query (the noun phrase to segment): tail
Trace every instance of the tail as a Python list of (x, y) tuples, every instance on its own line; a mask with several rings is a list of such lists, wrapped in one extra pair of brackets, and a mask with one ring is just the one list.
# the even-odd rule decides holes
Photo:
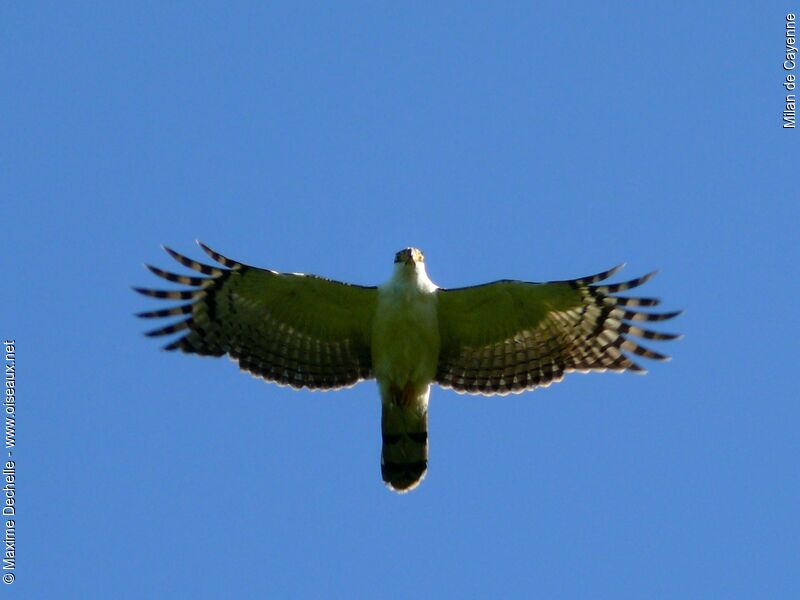
[(426, 385), (425, 393), (419, 394), (410, 389), (403, 390), (389, 389), (388, 397), (382, 397), (382, 446), (381, 469), (383, 480), (390, 489), (399, 493), (410, 491), (420, 484), (427, 471), (428, 447), (428, 419), (427, 414), (429, 389)]

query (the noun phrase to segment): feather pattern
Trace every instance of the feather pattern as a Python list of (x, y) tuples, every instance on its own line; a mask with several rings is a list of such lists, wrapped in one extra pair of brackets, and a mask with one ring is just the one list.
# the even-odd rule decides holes
[(672, 340), (681, 336), (636, 327), (625, 321), (662, 321), (678, 316), (680, 312), (650, 314), (625, 308), (658, 305), (658, 299), (617, 297), (612, 294), (641, 286), (653, 277), (653, 273), (622, 283), (607, 285), (594, 285), (617, 272), (623, 264), (608, 271), (579, 279), (541, 283), (504, 280), (481, 286), (439, 290), (439, 318), (442, 343), (435, 382), (443, 387), (466, 393), (488, 395), (518, 393), (560, 381), (567, 372), (610, 371), (646, 372), (624, 353), (655, 360), (668, 360), (668, 356), (646, 348), (626, 335), (651, 340)]
[(372, 376), (369, 330), (377, 295), (376, 289), (346, 284), (314, 276), (280, 273), (251, 267), (227, 258), (198, 242), (202, 249), (224, 268), (202, 264), (165, 247), (166, 252), (182, 265), (209, 277), (192, 277), (174, 274), (151, 266), (146, 267), (155, 275), (173, 282), (193, 286), (193, 290), (169, 291), (134, 288), (138, 292), (154, 298), (193, 300), (191, 304), (167, 309), (141, 312), (138, 317), (153, 318), (188, 315), (188, 319), (149, 331), (147, 336), (160, 336), (185, 331), (189, 332), (164, 346), (166, 350), (176, 350), (208, 356), (230, 355), (242, 369), (266, 380), (298, 388), (333, 389), (349, 386)]

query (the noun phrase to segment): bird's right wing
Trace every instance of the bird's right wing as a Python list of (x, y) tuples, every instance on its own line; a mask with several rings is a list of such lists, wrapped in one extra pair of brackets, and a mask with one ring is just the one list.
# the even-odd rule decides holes
[(656, 306), (659, 300), (647, 298), (627, 298), (611, 295), (644, 284), (653, 274), (620, 284), (593, 285), (618, 271), (621, 266), (606, 272), (580, 279), (542, 283), (503, 281), (472, 287), (438, 291), (438, 312), (441, 347), (435, 382), (442, 386), (463, 392), (486, 395), (516, 393), (561, 380), (566, 372), (595, 370), (644, 371), (622, 352), (657, 360), (669, 357), (643, 347), (626, 336), (657, 340), (676, 339), (676, 335), (656, 332), (636, 327), (626, 321), (660, 321), (674, 317), (681, 313), (648, 313), (628, 308)]
[(204, 265), (165, 248), (170, 255), (183, 265), (208, 276), (204, 278), (173, 274), (148, 265), (153, 273), (169, 281), (193, 286), (191, 290), (169, 291), (133, 288), (149, 297), (192, 301), (182, 306), (140, 313), (139, 317), (152, 318), (185, 315), (185, 320), (148, 332), (148, 336), (159, 336), (184, 331), (188, 332), (164, 348), (211, 356), (230, 355), (245, 370), (266, 380), (298, 388), (333, 389), (349, 386), (372, 376), (370, 341), (372, 320), (377, 302), (377, 289), (341, 283), (311, 275), (280, 273), (248, 266), (227, 258), (200, 243), (204, 251), (226, 268)]

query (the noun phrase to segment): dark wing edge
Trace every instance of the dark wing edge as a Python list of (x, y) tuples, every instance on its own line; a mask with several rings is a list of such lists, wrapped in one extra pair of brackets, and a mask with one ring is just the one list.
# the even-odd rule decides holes
[[(183, 266), (209, 276), (205, 277), (186, 276), (168, 272), (148, 264), (144, 265), (151, 273), (168, 281), (190, 286), (194, 289), (182, 290), (159, 290), (147, 288), (133, 287), (134, 291), (146, 296), (160, 299), (179, 300), (191, 300), (191, 303), (160, 310), (139, 312), (135, 315), (140, 318), (160, 318), (181, 315), (191, 315), (197, 303), (209, 297), (207, 291), (220, 288), (233, 272), (243, 272), (251, 267), (223, 256), (197, 240), (196, 243), (212, 258), (227, 268), (222, 269), (195, 261), (182, 255), (168, 247), (162, 245), (162, 249)], [(189, 333), (163, 346), (163, 350), (170, 351), (179, 350), (206, 356), (222, 356), (225, 352), (193, 344)], [(147, 337), (156, 337), (189, 330), (202, 334), (191, 316), (184, 320), (145, 332)]]
[[(626, 322), (655, 322), (668, 320), (683, 314), (683, 310), (661, 313), (650, 313), (629, 308), (650, 308), (660, 304), (660, 299), (645, 297), (624, 297), (613, 295), (641, 286), (654, 277), (658, 271), (624, 282), (607, 285), (593, 285), (599, 281), (603, 281), (622, 268), (623, 264), (600, 274), (564, 282), (581, 294), (583, 301), (578, 328), (582, 326), (587, 314), (593, 316), (593, 326), (588, 338), (602, 359), (598, 363), (584, 364), (570, 370), (584, 372), (595, 370), (631, 371), (642, 374), (647, 373), (644, 369), (621, 353), (611, 363), (605, 358), (608, 350), (614, 348), (632, 353), (645, 358), (662, 361), (670, 360), (669, 356), (649, 349), (627, 338), (631, 336), (649, 340), (662, 341), (681, 339), (682, 334), (659, 332), (641, 328)], [(560, 314), (556, 312), (551, 315), (558, 320)], [(582, 336), (578, 332), (575, 341)]]
[(508, 279), (497, 280), (489, 282), (467, 286), (463, 286), (455, 288), (438, 288), (442, 292), (454, 292), (492, 286), (498, 284), (522, 284), (539, 285), (543, 283), (557, 284), (558, 283), (568, 284), (577, 283), (589, 284), (604, 280), (610, 277), (625, 267), (626, 262), (620, 264), (603, 272), (577, 279), (565, 280), (558, 280), (542, 282), (538, 282)]

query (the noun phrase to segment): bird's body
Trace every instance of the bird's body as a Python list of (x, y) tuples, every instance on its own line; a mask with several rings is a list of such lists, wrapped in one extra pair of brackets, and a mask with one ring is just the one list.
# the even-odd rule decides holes
[(396, 490), (407, 490), (420, 482), (427, 467), (427, 416), (430, 385), (435, 377), (440, 346), (437, 311), (437, 288), (427, 276), (423, 261), (399, 257), (391, 279), (378, 288), (378, 299), (372, 327), (372, 356), (374, 373), (379, 387), (382, 404), (382, 474), (385, 482)]
[(437, 287), (427, 276), (422, 252), (410, 247), (397, 253), (393, 276), (379, 287), (354, 286), (314, 276), (257, 269), (227, 258), (200, 244), (225, 269), (202, 264), (166, 249), (178, 262), (209, 277), (190, 277), (147, 267), (161, 278), (191, 286), (189, 290), (164, 291), (134, 288), (144, 295), (164, 299), (191, 300), (190, 304), (138, 314), (145, 318), (185, 315), (187, 319), (147, 333), (152, 336), (187, 332), (164, 348), (210, 356), (230, 355), (243, 369), (266, 380), (297, 388), (338, 389), (372, 377), (377, 380), (382, 406), (382, 476), (389, 488), (401, 492), (415, 488), (426, 474), (428, 454), (428, 402), (431, 383), (463, 393), (487, 395), (517, 393), (562, 380), (565, 373), (609, 370), (643, 372), (623, 351), (655, 360), (668, 357), (645, 348), (625, 336), (665, 341), (679, 336), (642, 329), (629, 322), (667, 320), (680, 313), (648, 313), (630, 308), (655, 306), (658, 300), (612, 295), (645, 283), (653, 274), (620, 284), (596, 285), (622, 267), (575, 280), (535, 283), (504, 280), (468, 288), (446, 289)]
[(409, 385), (428, 385), (435, 377), (439, 348), (439, 335), (437, 311), (437, 286), (431, 282), (426, 273), (424, 263), (410, 263), (403, 261), (395, 263), (394, 274), (389, 281), (378, 287), (377, 302), (372, 329), (372, 347), (373, 369), (379, 384), (385, 383), (402, 389)]

